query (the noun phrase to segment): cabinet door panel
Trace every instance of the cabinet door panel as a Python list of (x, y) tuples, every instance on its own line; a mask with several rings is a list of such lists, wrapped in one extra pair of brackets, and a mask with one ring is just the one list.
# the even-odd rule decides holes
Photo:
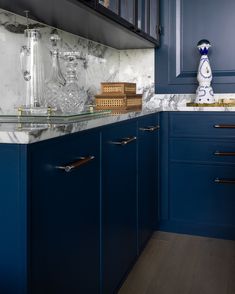
[(153, 115), (141, 118), (138, 121), (138, 189), (138, 234), (139, 250), (141, 250), (147, 241), (150, 237), (154, 229), (154, 225), (156, 225), (157, 217), (157, 184), (158, 149), (158, 129), (151, 131), (147, 131), (152, 127), (158, 127), (158, 116), (155, 114)]
[[(235, 225), (235, 167), (221, 166), (181, 164), (172, 163), (170, 168), (169, 195), (169, 204), (170, 220), (175, 221), (180, 221), (198, 224), (204, 224), (230, 227)], [(227, 179), (234, 180), (234, 184), (220, 184), (215, 182), (216, 179)]]
[(27, 210), (27, 205), (26, 184), (27, 186), (26, 169), (24, 163), (25, 157), (20, 158), (21, 151), (26, 147), (13, 144), (0, 144), (0, 184), (1, 188), (0, 197), (0, 234), (1, 238), (0, 245), (0, 293), (15, 294), (27, 293)]
[[(213, 76), (213, 88), (215, 92), (224, 93), (231, 93), (235, 91), (235, 61), (233, 57), (233, 50), (235, 43), (234, 38), (230, 38), (233, 33), (235, 22), (233, 15), (235, 8), (235, 2), (232, 0), (227, 0), (225, 5), (221, 0), (210, 0), (206, 1), (200, 0), (196, 1), (192, 0), (169, 0), (161, 2), (161, 20), (164, 31), (161, 37), (161, 47), (157, 52), (157, 71), (156, 75), (158, 79), (156, 83), (156, 91), (159, 93), (195, 93), (198, 83), (196, 78), (200, 56), (197, 47), (198, 40), (207, 39), (211, 42), (212, 47), (209, 51), (209, 55)], [(227, 44), (225, 48), (223, 44)]]
[(103, 293), (114, 293), (118, 286), (137, 256), (137, 210), (136, 187), (136, 141), (123, 145), (112, 144), (112, 142), (118, 142), (124, 138), (136, 136), (136, 122), (126, 122), (121, 124), (111, 126), (105, 129), (102, 133), (102, 198), (102, 233), (103, 279)]
[[(32, 183), (32, 197), (31, 201), (32, 213), (31, 227), (32, 237), (32, 277), (33, 293), (57, 294), (72, 293), (99, 293), (99, 181), (99, 133), (81, 133), (74, 136), (72, 135), (35, 144), (32, 146), (31, 153)], [(77, 169), (67, 172), (57, 168), (60, 166), (64, 166), (78, 160), (80, 156), (88, 156), (90, 155), (95, 156), (95, 159)]]
[(200, 139), (191, 139), (175, 138), (170, 140), (170, 155), (171, 161), (181, 161), (206, 162), (211, 164), (214, 163), (226, 163), (235, 164), (235, 141), (227, 141), (223, 140), (211, 141)]
[(120, 13), (121, 17), (125, 19), (130, 23), (134, 24), (134, 19), (135, 15), (134, 13), (135, 5), (134, 0), (120, 0)]
[(170, 114), (169, 121), (169, 133), (170, 137), (180, 137), (184, 138), (187, 137), (210, 138), (219, 138), (217, 139), (226, 138), (235, 138), (235, 118), (232, 113), (216, 112), (217, 113), (211, 112), (202, 112), (198, 113), (196, 112), (192, 113), (186, 112), (182, 112), (178, 113), (174, 113)]
[(150, 22), (150, 30), (149, 32), (150, 36), (157, 40), (159, 39), (158, 29), (159, 21), (159, 0), (150, 0), (150, 16), (149, 14)]
[(137, 8), (138, 12), (137, 25), (140, 30), (147, 33), (149, 28), (148, 23), (148, 17), (149, 8), (148, 1), (146, 0), (137, 0), (138, 6)]

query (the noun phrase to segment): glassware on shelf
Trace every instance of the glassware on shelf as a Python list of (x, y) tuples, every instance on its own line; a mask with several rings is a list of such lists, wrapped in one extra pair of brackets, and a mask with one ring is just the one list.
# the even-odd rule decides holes
[(28, 39), (27, 41), (28, 45), (22, 46), (20, 55), (21, 61), (21, 67), (24, 79), (26, 82), (26, 106), (33, 107), (39, 107), (43, 105), (44, 95), (43, 91), (44, 79), (44, 70), (42, 54), (42, 50), (40, 41), (41, 37), (40, 30), (38, 29), (26, 29), (25, 34)]
[(65, 58), (67, 63), (66, 68), (66, 84), (64, 88), (63, 89), (63, 99), (61, 99), (60, 107), (63, 113), (69, 113), (71, 112), (80, 113), (84, 111), (85, 105), (85, 98), (84, 91), (79, 87), (78, 82), (76, 71), (78, 64), (79, 53), (77, 52), (65, 52), (64, 55)]
[(51, 35), (50, 39), (52, 46), (52, 50), (50, 51), (51, 55), (51, 71), (49, 77), (46, 82), (45, 85), (45, 95), (47, 106), (60, 112), (62, 110), (61, 109), (60, 105), (63, 98), (63, 87), (65, 86), (66, 82), (66, 81), (61, 71), (59, 60), (59, 54), (58, 43), (60, 40), (60, 36), (59, 38), (58, 34), (55, 33)]

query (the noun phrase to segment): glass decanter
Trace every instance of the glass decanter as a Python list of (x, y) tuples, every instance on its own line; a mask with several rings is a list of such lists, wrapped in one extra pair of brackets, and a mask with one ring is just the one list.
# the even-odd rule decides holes
[(45, 89), (45, 94), (47, 106), (51, 108), (60, 112), (62, 110), (61, 109), (60, 105), (63, 98), (63, 87), (65, 86), (66, 82), (66, 81), (61, 71), (59, 60), (59, 54), (58, 43), (60, 40), (60, 36), (59, 38), (58, 34), (55, 33), (51, 35), (50, 39), (52, 46), (52, 50), (50, 51), (51, 55), (51, 71), (49, 77), (46, 82)]
[(77, 52), (66, 52), (65, 51), (64, 56), (67, 62), (66, 69), (66, 84), (63, 90), (63, 98), (60, 105), (61, 109), (64, 113), (80, 113), (84, 110), (85, 104), (85, 99), (84, 94), (81, 88), (79, 87), (78, 82), (76, 71), (78, 64), (79, 53)]

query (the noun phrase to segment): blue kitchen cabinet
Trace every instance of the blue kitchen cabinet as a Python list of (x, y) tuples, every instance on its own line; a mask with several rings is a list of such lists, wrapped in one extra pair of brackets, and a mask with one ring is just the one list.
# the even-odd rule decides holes
[(159, 12), (160, 0), (114, 0), (110, 1), (98, 0), (97, 3), (97, 10), (103, 14), (116, 22), (121, 24), (122, 26), (140, 36), (151, 42), (157, 46), (159, 45), (159, 22), (160, 24)]
[(131, 267), (137, 256), (137, 179), (137, 145), (136, 138), (137, 134), (136, 119), (130, 121), (108, 126), (102, 130), (102, 242), (102, 294), (110, 294), (115, 292), (120, 285), (123, 279)]
[(0, 293), (5, 294), (25, 294), (27, 290), (27, 277), (28, 263), (27, 252), (26, 250), (28, 245), (27, 240), (27, 234), (28, 230), (27, 225), (27, 209), (28, 211), (27, 190), (26, 165), (25, 155), (27, 149), (25, 145), (5, 144), (0, 144), (0, 159), (1, 163), (0, 168), (0, 179), (1, 183), (0, 198), (0, 280)]
[(195, 93), (198, 84), (196, 78), (200, 55), (196, 46), (199, 40), (204, 39), (208, 39), (211, 43), (212, 47), (209, 51), (209, 55), (213, 76), (212, 86), (215, 92), (220, 93), (230, 93), (235, 92), (235, 66), (234, 51), (235, 41), (232, 37), (235, 24), (234, 14), (235, 6), (234, 0), (227, 0), (226, 4), (220, 0), (209, 0), (205, 1), (201, 0), (165, 0), (161, 2), (161, 18), (162, 32), (160, 42), (160, 48), (156, 50), (156, 93)]
[(181, 163), (172, 162), (170, 165), (170, 170), (172, 175), (169, 179), (169, 217), (172, 224), (172, 228), (175, 229), (178, 227), (179, 231), (188, 233), (208, 235), (219, 237), (223, 237), (235, 239), (235, 196), (235, 166), (230, 166), (218, 165)]
[[(99, 143), (100, 135), (98, 131), (89, 131), (75, 134), (30, 145), (29, 152), (30, 176), (31, 180), (30, 195), (30, 247), (31, 285), (33, 294), (48, 294), (81, 293), (92, 294), (99, 293), (100, 271), (100, 240), (100, 153)], [(69, 166), (75, 167), (69, 171)]]
[(153, 114), (138, 119), (138, 194), (138, 247), (140, 252), (146, 244), (148, 240), (151, 236), (155, 228), (157, 223), (158, 207), (158, 201), (157, 203), (158, 195), (158, 147), (159, 125), (159, 118), (158, 114)]
[[(88, 131), (27, 145), (7, 144), (0, 144), (0, 156), (1, 160), (0, 173), (1, 184), (0, 205), (0, 294), (32, 294), (93, 293), (100, 293), (100, 143), (100, 131)], [(69, 172), (70, 166), (74, 167)]]
[(235, 159), (235, 121), (233, 113), (217, 112), (219, 113), (209, 112), (166, 112), (161, 114), (161, 123), (162, 129), (167, 130), (161, 138), (161, 169), (160, 228), (162, 230), (224, 238), (235, 239), (235, 219), (234, 215), (235, 207)]
[[(155, 4), (151, 6), (151, 18), (149, 21), (153, 27), (148, 33), (142, 32), (142, 30), (138, 29), (135, 23), (136, 9), (135, 0), (111, 0), (107, 1), (99, 0), (39, 0), (0, 0), (0, 8), (20, 15), (25, 16), (25, 10), (29, 10), (30, 14), (30, 18), (40, 23), (46, 24), (87, 39), (118, 49), (132, 49), (155, 48), (159, 43), (155, 28), (159, 20), (158, 15), (158, 0), (154, 0)], [(16, 29), (13, 24), (6, 29), (15, 31)], [(21, 26), (18, 30), (21, 30), (22, 34), (25, 28)]]

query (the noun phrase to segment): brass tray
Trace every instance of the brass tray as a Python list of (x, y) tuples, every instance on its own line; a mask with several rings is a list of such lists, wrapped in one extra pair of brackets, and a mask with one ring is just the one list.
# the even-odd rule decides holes
[(94, 111), (90, 111), (78, 113), (65, 113), (63, 114), (54, 112), (49, 114), (29, 114), (22, 112), (19, 115), (19, 112), (17, 111), (10, 113), (0, 114), (0, 123), (37, 123), (46, 124), (50, 123), (55, 124), (74, 123), (87, 120), (103, 117), (111, 115), (111, 111), (109, 110), (96, 110)]

